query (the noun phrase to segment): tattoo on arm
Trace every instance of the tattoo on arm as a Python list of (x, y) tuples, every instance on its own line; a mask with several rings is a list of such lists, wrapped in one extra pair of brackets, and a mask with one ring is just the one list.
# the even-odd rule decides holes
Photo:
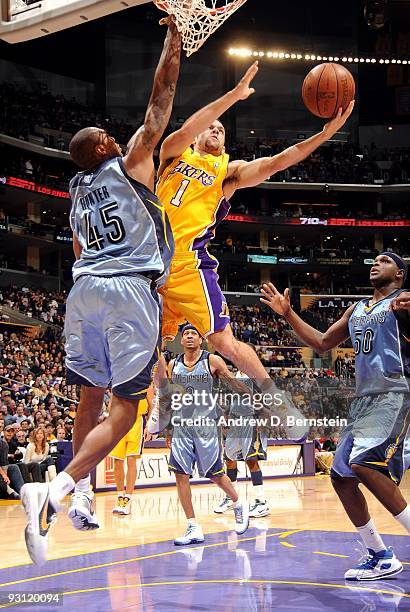
[(163, 134), (168, 123), (172, 109), (172, 105), (176, 89), (176, 85), (179, 73), (181, 46), (181, 40), (179, 34), (170, 29), (168, 33), (158, 67), (155, 74), (153, 89), (146, 113), (142, 134), (141, 144), (150, 152), (155, 148)]

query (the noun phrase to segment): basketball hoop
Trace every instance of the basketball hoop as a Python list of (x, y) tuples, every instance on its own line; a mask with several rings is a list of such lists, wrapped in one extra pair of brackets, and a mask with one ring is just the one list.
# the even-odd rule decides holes
[(204, 43), (228, 18), (246, 2), (245, 0), (153, 0), (157, 7), (162, 10), (175, 17), (177, 27), (182, 36), (183, 49), (188, 57), (197, 51)]

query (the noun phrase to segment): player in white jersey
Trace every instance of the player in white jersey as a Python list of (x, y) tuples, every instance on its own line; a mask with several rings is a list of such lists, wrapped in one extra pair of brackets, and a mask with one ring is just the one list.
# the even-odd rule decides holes
[(401, 257), (391, 252), (384, 252), (377, 256), (370, 272), (370, 281), (374, 289), (372, 298), (363, 300), (352, 306), (323, 334), (301, 319), (291, 308), (288, 289), (282, 296), (271, 283), (263, 286), (263, 302), (284, 317), (303, 341), (319, 353), (330, 350), (350, 337), (356, 354), (356, 396), (351, 405), (347, 425), (341, 432), (332, 467), (332, 484), (348, 515), (360, 535), (367, 550), (365, 558), (345, 573), (345, 580), (365, 581), (382, 579), (400, 573), (403, 567), (391, 548), (385, 545), (375, 526), (359, 484), (363, 484), (410, 535), (410, 506), (404, 498), (398, 486), (410, 463), (410, 319), (407, 294), (402, 289), (407, 273), (407, 265)]
[[(28, 552), (34, 563), (41, 564), (46, 560), (48, 534), (52, 518), (61, 507), (60, 502), (78, 483), (70, 512), (77, 527), (88, 529), (99, 527), (92, 508), (89, 473), (131, 429), (140, 399), (144, 399), (151, 380), (151, 372), (158, 355), (161, 309), (156, 287), (167, 273), (173, 253), (173, 239), (164, 209), (153, 192), (155, 171), (153, 153), (169, 121), (180, 65), (181, 38), (172, 16), (162, 21), (169, 25), (164, 47), (155, 75), (153, 89), (143, 125), (130, 140), (126, 154), (123, 158), (121, 148), (104, 129), (86, 127), (75, 135), (70, 144), (71, 157), (81, 170), (70, 183), (72, 202), (71, 224), (76, 261), (73, 267), (74, 285), (68, 298), (65, 325), (67, 382), (81, 385), (81, 396), (76, 419), (73, 443), (74, 459), (50, 484), (32, 483), (22, 488), (21, 497), (28, 519), (25, 535)], [(97, 424), (105, 392), (110, 385), (113, 395), (110, 415), (104, 422)]]
[(201, 349), (202, 339), (198, 331), (190, 324), (183, 327), (181, 343), (185, 352), (169, 363), (168, 369), (171, 383), (180, 385), (185, 391), (185, 396), (191, 395), (192, 401), (181, 402), (178, 412), (173, 415), (171, 422), (173, 426), (169, 467), (175, 474), (179, 498), (188, 522), (186, 533), (174, 541), (175, 545), (185, 545), (205, 541), (202, 529), (195, 517), (189, 480), (196, 464), (200, 475), (209, 478), (232, 499), (236, 533), (241, 534), (245, 532), (249, 523), (249, 512), (247, 502), (241, 501), (229, 478), (225, 475), (223, 467), (223, 450), (217, 423), (217, 406), (212, 400), (218, 396), (214, 391), (214, 379), (218, 378), (229, 382), (234, 389), (235, 380), (222, 358)]

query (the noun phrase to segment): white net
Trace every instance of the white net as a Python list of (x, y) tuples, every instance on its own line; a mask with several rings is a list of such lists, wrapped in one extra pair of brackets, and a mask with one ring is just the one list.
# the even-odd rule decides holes
[(154, 0), (155, 4), (161, 9), (165, 11), (169, 14), (175, 16), (177, 28), (181, 32), (183, 47), (188, 57), (197, 51), (212, 34), (237, 10), (247, 1), (245, 0)]

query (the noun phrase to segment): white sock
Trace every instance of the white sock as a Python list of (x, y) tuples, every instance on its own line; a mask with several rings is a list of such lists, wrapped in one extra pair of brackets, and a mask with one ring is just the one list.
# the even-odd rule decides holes
[(235, 502), (233, 502), (233, 507), (236, 508), (239, 506), (241, 506), (243, 502), (242, 501), (238, 496), (238, 500)]
[(405, 509), (399, 514), (394, 517), (410, 534), (410, 505), (407, 505)]
[(127, 497), (127, 498), (131, 499), (131, 494), (125, 493), (124, 492), (123, 497)]
[(90, 474), (87, 474), (89, 475), (79, 480), (75, 485), (75, 492), (87, 493), (91, 490)]
[(365, 525), (356, 528), (361, 537), (367, 549), (371, 549), (376, 552), (379, 552), (386, 549), (386, 547), (378, 532), (372, 519)]
[(75, 488), (75, 482), (71, 476), (67, 473), (63, 471), (58, 474), (55, 479), (52, 480), (49, 486), (50, 498), (52, 504), (60, 505), (61, 500), (71, 491)]
[(198, 526), (197, 522), (195, 518), (192, 518), (188, 519), (188, 526), (198, 527), (196, 526)]
[(254, 496), (255, 500), (259, 500), (260, 501), (265, 502), (266, 500), (264, 492), (264, 486), (262, 485), (254, 485), (253, 488)]

